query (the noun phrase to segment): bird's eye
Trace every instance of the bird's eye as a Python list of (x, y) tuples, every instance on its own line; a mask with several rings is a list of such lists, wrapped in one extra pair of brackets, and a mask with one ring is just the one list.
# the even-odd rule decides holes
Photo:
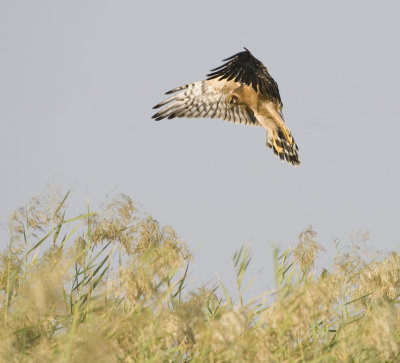
[(231, 96), (230, 100), (229, 101), (229, 105), (232, 106), (238, 103), (238, 98), (235, 96)]

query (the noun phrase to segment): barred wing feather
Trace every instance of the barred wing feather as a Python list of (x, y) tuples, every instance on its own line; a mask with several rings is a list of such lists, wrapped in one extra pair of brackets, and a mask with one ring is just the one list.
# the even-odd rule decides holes
[(254, 126), (262, 126), (254, 116), (253, 111), (245, 105), (239, 105), (236, 107), (228, 108), (226, 100), (227, 94), (219, 87), (215, 86), (216, 82), (212, 83), (207, 81), (199, 81), (179, 87), (167, 92), (166, 94), (175, 94), (153, 107), (155, 109), (162, 107), (161, 110), (151, 117), (158, 121), (165, 118), (171, 119), (176, 117), (199, 118), (216, 118), (231, 122)]

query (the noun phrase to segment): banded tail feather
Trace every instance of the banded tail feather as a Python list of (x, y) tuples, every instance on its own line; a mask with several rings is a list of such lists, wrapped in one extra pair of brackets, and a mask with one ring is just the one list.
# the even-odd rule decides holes
[(287, 161), (295, 166), (301, 164), (298, 155), (298, 147), (292, 135), (289, 133), (290, 139), (289, 141), (280, 129), (276, 134), (272, 135), (272, 133), (267, 131), (267, 140), (266, 145), (273, 150), (274, 154), (280, 158), (283, 162), (286, 158)]

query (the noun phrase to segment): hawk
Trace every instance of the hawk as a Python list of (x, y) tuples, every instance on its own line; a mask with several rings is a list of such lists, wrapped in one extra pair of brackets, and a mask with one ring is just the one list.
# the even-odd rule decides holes
[(207, 80), (199, 81), (175, 88), (165, 93), (173, 95), (152, 108), (156, 109), (162, 107), (157, 113), (152, 116), (156, 121), (166, 118), (171, 119), (176, 117), (199, 118), (216, 118), (231, 122), (254, 126), (261, 126), (265, 128), (267, 133), (267, 145), (282, 161), (286, 159), (290, 163), (296, 166), (300, 163), (298, 156), (298, 147), (283, 119), (282, 110), (283, 105), (281, 99), (278, 86), (264, 65), (250, 53), (248, 49), (244, 48), (245, 50), (223, 60), (224, 64), (212, 70), (207, 76)]

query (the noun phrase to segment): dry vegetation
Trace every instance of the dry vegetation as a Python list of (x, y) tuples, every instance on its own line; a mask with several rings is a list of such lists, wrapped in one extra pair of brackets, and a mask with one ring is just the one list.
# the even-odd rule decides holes
[(102, 212), (87, 212), (75, 218), (66, 218), (65, 206), (66, 198), (36, 198), (12, 215), (10, 223), (10, 243), (0, 256), (0, 353), (1, 361), (14, 362), (139, 362), (143, 361), (252, 362), (348, 361), (357, 362), (399, 361), (400, 335), (399, 293), (400, 287), (400, 257), (396, 252), (383, 256), (364, 253), (356, 247), (339, 248), (333, 266), (319, 276), (315, 273), (314, 264), (321, 247), (316, 241), (315, 231), (307, 230), (300, 235), (298, 247), (274, 255), (276, 290), (248, 302), (242, 301), (242, 278), (250, 261), (249, 249), (243, 249), (234, 255), (238, 295), (237, 300), (230, 297), (223, 285), (194, 290), (187, 285), (186, 278), (191, 254), (172, 228), (160, 226), (152, 217), (141, 215), (129, 198), (121, 196), (104, 207)]

